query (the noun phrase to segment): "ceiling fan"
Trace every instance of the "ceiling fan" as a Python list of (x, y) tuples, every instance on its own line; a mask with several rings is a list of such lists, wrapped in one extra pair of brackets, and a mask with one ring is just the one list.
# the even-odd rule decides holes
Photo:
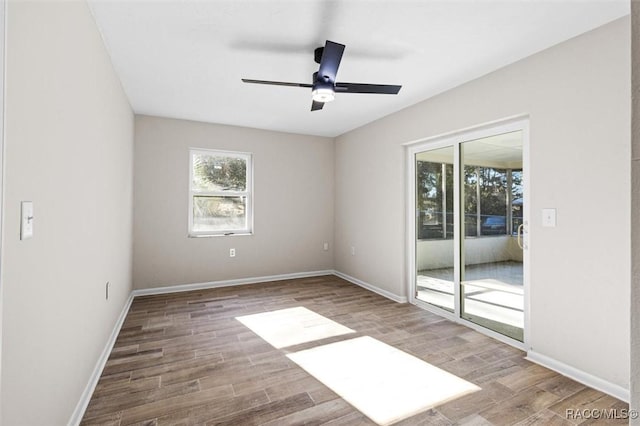
[(327, 40), (324, 47), (318, 47), (314, 52), (314, 56), (315, 62), (319, 64), (319, 70), (313, 74), (313, 84), (283, 82), (247, 79), (242, 79), (243, 82), (248, 83), (283, 86), (311, 88), (313, 101), (311, 107), (311, 111), (321, 110), (326, 102), (334, 101), (336, 93), (396, 94), (397, 94), (402, 86), (398, 85), (367, 84), (361, 83), (348, 83), (336, 82), (336, 75), (345, 49), (345, 45), (337, 43)]

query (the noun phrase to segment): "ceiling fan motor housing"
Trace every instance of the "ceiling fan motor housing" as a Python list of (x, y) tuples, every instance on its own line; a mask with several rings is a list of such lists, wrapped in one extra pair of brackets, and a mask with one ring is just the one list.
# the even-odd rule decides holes
[(321, 62), (322, 55), (324, 50), (324, 47), (322, 46), (317, 48), (314, 51), (314, 59), (316, 63), (320, 64)]
[(335, 90), (335, 85), (333, 81), (331, 81), (329, 77), (325, 76), (319, 76), (318, 72), (314, 72), (313, 77), (313, 84), (312, 91), (315, 90), (320, 89)]
[(312, 92), (313, 100), (316, 102), (324, 103), (333, 101), (335, 98), (335, 85), (327, 76), (321, 77), (318, 76), (318, 72), (313, 73), (313, 81)]

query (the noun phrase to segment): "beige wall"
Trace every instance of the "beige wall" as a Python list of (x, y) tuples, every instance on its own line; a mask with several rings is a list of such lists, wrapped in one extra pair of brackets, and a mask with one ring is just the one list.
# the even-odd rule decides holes
[[(631, 158), (632, 180), (631, 195), (632, 199), (631, 212), (632, 217), (631, 224), (632, 251), (631, 288), (631, 304), (630, 308), (631, 330), (630, 338), (631, 346), (631, 370), (630, 409), (640, 410), (640, 213), (640, 83), (640, 3), (636, 1), (631, 1), (631, 12), (632, 92), (632, 154)], [(640, 425), (640, 417), (629, 421), (633, 425)]]
[[(155, 287), (333, 269), (333, 222), (334, 144), (332, 139), (178, 120), (139, 116), (136, 118), (135, 167), (134, 248), (134, 284), (136, 288)], [(189, 147), (252, 152), (254, 167), (254, 234), (249, 236), (225, 236), (202, 238), (187, 238)], [(229, 248), (236, 248), (236, 257), (229, 258)], [(330, 251), (323, 251), (323, 242), (330, 243)]]
[[(336, 199), (335, 211), (336, 269), (399, 296), (405, 296), (407, 291), (405, 230), (406, 202), (406, 155), (403, 143), (521, 114), (530, 115), (531, 218), (530, 223), (531, 271), (530, 349), (626, 389), (629, 385), (629, 369), (630, 167), (630, 65), (629, 18), (624, 18), (573, 39), (464, 85), (339, 137), (336, 141)], [(542, 228), (541, 210), (548, 207), (558, 208), (557, 228)], [(356, 256), (350, 254), (350, 246), (356, 246)]]
[[(10, 2), (8, 6), (6, 113), (6, 174), (2, 281), (4, 289), (1, 424), (6, 425), (62, 425), (68, 422), (131, 290), (133, 115), (88, 8), (84, 2)], [(34, 238), (19, 241), (20, 200), (33, 200), (35, 213)], [(111, 281), (110, 300), (105, 300), (105, 281)]]
[[(4, 163), (3, 159), (4, 155), (4, 105), (5, 96), (4, 92), (5, 88), (5, 45), (6, 25), (5, 16), (6, 11), (4, 0), (0, 4), (0, 95), (0, 122), (0, 170), (4, 169)], [(0, 410), (1, 412), (2, 386), (2, 344), (3, 316), (4, 286), (0, 277)], [(4, 186), (3, 181), (4, 173), (0, 173), (0, 240), (2, 237), (2, 228), (1, 223), (3, 215), (3, 196)], [(0, 276), (4, 267), (1, 260), (3, 255), (0, 242)], [(2, 421), (2, 416), (0, 412), (0, 424)]]

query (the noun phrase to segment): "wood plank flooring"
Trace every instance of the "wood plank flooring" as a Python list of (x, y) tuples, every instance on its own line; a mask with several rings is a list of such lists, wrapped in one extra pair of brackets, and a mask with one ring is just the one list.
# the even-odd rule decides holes
[[(478, 385), (483, 389), (401, 421), (397, 425), (516, 425), (627, 424), (626, 420), (604, 420), (566, 419), (566, 409), (627, 409), (627, 404), (525, 360), (523, 352), (411, 305), (395, 303), (334, 276), (320, 277), (135, 298), (83, 419), (82, 425), (294, 425), (298, 424), (371, 425), (370, 420), (287, 358), (287, 353), (360, 336), (370, 336)], [(357, 332), (283, 349), (275, 349), (239, 322), (234, 317), (300, 306), (305, 307)]]

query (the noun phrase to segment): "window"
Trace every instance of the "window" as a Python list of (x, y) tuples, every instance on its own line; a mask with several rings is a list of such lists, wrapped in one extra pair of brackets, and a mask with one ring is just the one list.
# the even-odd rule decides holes
[[(500, 235), (510, 235), (514, 221), (510, 218), (514, 211), (521, 208), (514, 204), (513, 194), (520, 194), (520, 203), (522, 198), (521, 171), (488, 167), (465, 165), (464, 179), (465, 183), (464, 193), (465, 199), (465, 236), (470, 237)], [(510, 212), (509, 207), (510, 203), (512, 207)]]
[(250, 234), (252, 230), (252, 155), (248, 153), (229, 152), (210, 150), (199, 150), (191, 149), (190, 155), (189, 231), (189, 236), (210, 236), (219, 235)]
[[(522, 203), (523, 193), (521, 169), (503, 169), (470, 165), (465, 165), (463, 178), (464, 188), (464, 228), (466, 237), (474, 237), (498, 235), (515, 235), (518, 227), (522, 222)], [(418, 209), (418, 239), (424, 240), (453, 238), (453, 164), (417, 160), (416, 168), (417, 178), (416, 186), (417, 192), (416, 196)]]
[(453, 207), (453, 164), (440, 163), (417, 160), (417, 198), (419, 214), (418, 239), (448, 239), (453, 238), (453, 224), (454, 220)]

